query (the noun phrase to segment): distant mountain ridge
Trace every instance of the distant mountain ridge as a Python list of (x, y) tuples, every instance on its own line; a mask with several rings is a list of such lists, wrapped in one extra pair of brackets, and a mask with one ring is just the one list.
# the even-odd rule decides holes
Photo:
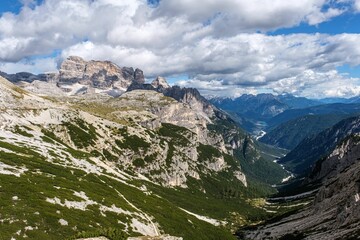
[[(322, 114), (314, 115), (310, 114), (310, 115), (301, 116), (299, 117), (280, 124), (274, 128), (270, 129), (264, 136), (259, 139), (261, 142), (282, 148), (291, 150), (295, 148), (303, 139), (312, 135), (315, 135), (324, 130), (331, 127), (340, 121), (347, 118), (351, 117), (352, 114)], [(353, 115), (357, 115), (356, 113)]]
[(316, 135), (306, 138), (299, 143), (296, 148), (291, 151), (284, 157), (278, 161), (283, 164), (290, 170), (294, 173), (298, 175), (304, 175), (308, 174), (315, 165), (316, 161), (320, 160), (320, 158), (325, 157), (340, 141), (349, 135), (354, 134), (360, 133), (360, 116), (345, 119), (336, 124), (332, 127), (325, 130)]
[(296, 119), (296, 118), (308, 115), (318, 115), (331, 114), (344, 115), (349, 114), (360, 113), (360, 104), (356, 103), (347, 104), (343, 103), (334, 103), (332, 104), (326, 104), (314, 106), (306, 108), (298, 109), (290, 109), (280, 114), (279, 114), (268, 121), (269, 127), (270, 128), (286, 122), (290, 120)]
[(257, 94), (259, 95), (245, 94), (235, 99), (227, 98), (213, 98), (208, 100), (217, 107), (230, 113), (240, 124), (244, 128), (248, 131), (254, 134), (258, 134), (260, 130), (264, 130), (271, 119), (288, 110), (296, 108), (304, 108), (321, 104), (321, 102), (301, 97), (296, 97), (289, 94), (285, 94), (276, 96), (269, 93)]

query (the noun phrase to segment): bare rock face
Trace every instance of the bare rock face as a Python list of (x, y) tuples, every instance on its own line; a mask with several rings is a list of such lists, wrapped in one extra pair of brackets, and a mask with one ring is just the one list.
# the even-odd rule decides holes
[(85, 71), (86, 66), (86, 62), (81, 58), (79, 57), (71, 56), (61, 64), (60, 71), (59, 70), (60, 76), (60, 78), (62, 82), (76, 82), (80, 79), (82, 79)]
[(157, 77), (151, 84), (140, 84), (135, 82), (129, 86), (127, 90), (128, 92), (136, 90), (152, 90), (161, 93), (165, 96), (170, 97), (182, 103), (188, 104), (192, 109), (201, 113), (207, 118), (209, 122), (211, 117), (215, 116), (215, 112), (217, 111), (216, 107), (214, 106), (200, 94), (198, 90), (194, 88), (182, 88), (179, 86), (170, 86), (167, 82), (165, 78), (161, 77)]
[(62, 63), (59, 72), (60, 75), (59, 80), (59, 84), (71, 84), (78, 83), (91, 86), (91, 87), (103, 89), (112, 87), (114, 84), (119, 88), (127, 88), (131, 84), (134, 79), (134, 72), (132, 68), (120, 68), (115, 64), (111, 62), (107, 61), (90, 61), (88, 62), (79, 57), (71, 56)]
[(165, 78), (158, 76), (151, 84), (154, 88), (158, 89), (160, 88), (167, 89), (165, 88), (170, 88), (170, 86), (167, 82)]
[(143, 84), (145, 83), (145, 79), (144, 76), (143, 71), (137, 68), (134, 73), (134, 82), (138, 83), (139, 84)]

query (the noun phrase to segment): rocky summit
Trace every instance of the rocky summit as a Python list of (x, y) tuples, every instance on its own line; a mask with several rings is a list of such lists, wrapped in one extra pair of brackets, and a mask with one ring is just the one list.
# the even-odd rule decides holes
[[(30, 73), (26, 73), (8, 74), (1, 72), (0, 75), (12, 82), (17, 84), (29, 91), (41, 94), (48, 94), (50, 91), (57, 95), (72, 95), (101, 93), (117, 96), (126, 91), (129, 86), (133, 83), (142, 84), (146, 81), (142, 70), (129, 67), (120, 67), (109, 61), (88, 61), (76, 56), (71, 56), (64, 60), (60, 66), (59, 72), (35, 75)], [(51, 84), (44, 84), (40, 82), (53, 83)]]

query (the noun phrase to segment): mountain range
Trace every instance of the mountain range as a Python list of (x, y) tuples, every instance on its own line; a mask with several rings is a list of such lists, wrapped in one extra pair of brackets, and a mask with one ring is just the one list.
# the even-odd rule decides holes
[[(263, 145), (250, 137), (224, 112), (213, 106), (194, 89), (170, 87), (163, 78), (158, 77), (150, 84), (144, 84), (140, 69), (134, 71), (129, 68), (120, 68), (109, 62), (89, 61), (83, 69), (84, 60), (72, 56), (62, 64), (59, 73), (49, 74), (47, 80), (34, 78), (28, 81), (11, 79), (17, 86), (0, 76), (0, 122), (1, 234), (4, 239), (19, 238), (46, 239), (77, 238), (103, 235), (111, 239), (146, 236), (168, 239), (207, 239), (211, 236), (218, 239), (233, 239), (232, 233), (240, 226), (271, 215), (255, 200), (275, 191), (271, 186), (289, 175), (281, 166), (273, 162), (274, 154), (280, 155), (281, 151)], [(56, 94), (45, 94), (51, 88)]]
[[(146, 84), (143, 70), (120, 66), (107, 61), (88, 61), (72, 55), (61, 64), (59, 72), (35, 75), (28, 73), (9, 74), (1, 73), (0, 86), (0, 218), (1, 239), (74, 239), (103, 236), (109, 239), (165, 239), (169, 240), (192, 239), (316, 239), (334, 236), (338, 239), (356, 237), (359, 232), (359, 213), (359, 197), (358, 159), (360, 117), (356, 116), (360, 106), (354, 103), (324, 104), (318, 101), (286, 95), (275, 96), (270, 94), (244, 95), (237, 99), (206, 99), (195, 89), (169, 85), (165, 78), (159, 77)], [(241, 127), (245, 123), (270, 131), (259, 141)]]

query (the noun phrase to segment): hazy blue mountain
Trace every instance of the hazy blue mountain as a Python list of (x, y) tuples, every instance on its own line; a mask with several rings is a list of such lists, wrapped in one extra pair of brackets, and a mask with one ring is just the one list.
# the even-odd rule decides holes
[(338, 122), (346, 118), (350, 117), (349, 115), (335, 114), (327, 114), (323, 115), (310, 115), (302, 116), (298, 118), (288, 121), (279, 125), (272, 129), (263, 136), (260, 140), (262, 142), (282, 148), (289, 149), (289, 150), (293, 149), (305, 138), (318, 133), (334, 125)]
[(282, 102), (275, 96), (271, 94), (261, 94), (255, 95), (249, 94), (245, 94), (235, 99), (228, 98), (224, 99), (211, 99), (210, 101), (216, 106), (224, 110), (238, 113), (245, 117), (250, 119), (261, 120), (268, 119), (272, 117), (289, 108), (286, 104)]
[(356, 97), (348, 98), (329, 98), (319, 99), (319, 101), (326, 104), (335, 103), (360, 103), (360, 96), (354, 96)]
[(305, 108), (321, 104), (321, 102), (301, 97), (296, 97), (290, 94), (285, 94), (276, 96), (272, 94), (261, 94), (255, 95), (249, 94), (245, 94), (235, 99), (227, 98), (216, 98), (210, 99), (210, 102), (219, 108), (229, 112), (239, 123), (246, 130), (254, 134), (267, 127), (267, 122), (274, 117), (289, 109)]
[(351, 134), (360, 133), (360, 117), (350, 117), (352, 118), (345, 119), (341, 121), (332, 127), (325, 130), (316, 135), (311, 136), (301, 141), (297, 146), (297, 147), (287, 154), (285, 157), (281, 158), (279, 162), (285, 165), (287, 169), (291, 170), (293, 172), (298, 175), (308, 174), (314, 166), (317, 161), (328, 154), (339, 142), (347, 136)]
[(274, 117), (268, 121), (268, 124), (270, 129), (275, 127), (290, 120), (292, 120), (303, 116), (310, 115), (332, 114), (341, 115), (360, 113), (360, 104), (355, 103), (349, 104), (339, 103), (335, 103), (333, 104), (327, 104), (315, 106), (307, 108), (299, 109), (290, 109), (283, 112)]
[(280, 101), (286, 104), (291, 108), (305, 108), (309, 107), (323, 104), (321, 101), (317, 100), (310, 99), (303, 97), (296, 97), (290, 94), (283, 94), (277, 96)]

